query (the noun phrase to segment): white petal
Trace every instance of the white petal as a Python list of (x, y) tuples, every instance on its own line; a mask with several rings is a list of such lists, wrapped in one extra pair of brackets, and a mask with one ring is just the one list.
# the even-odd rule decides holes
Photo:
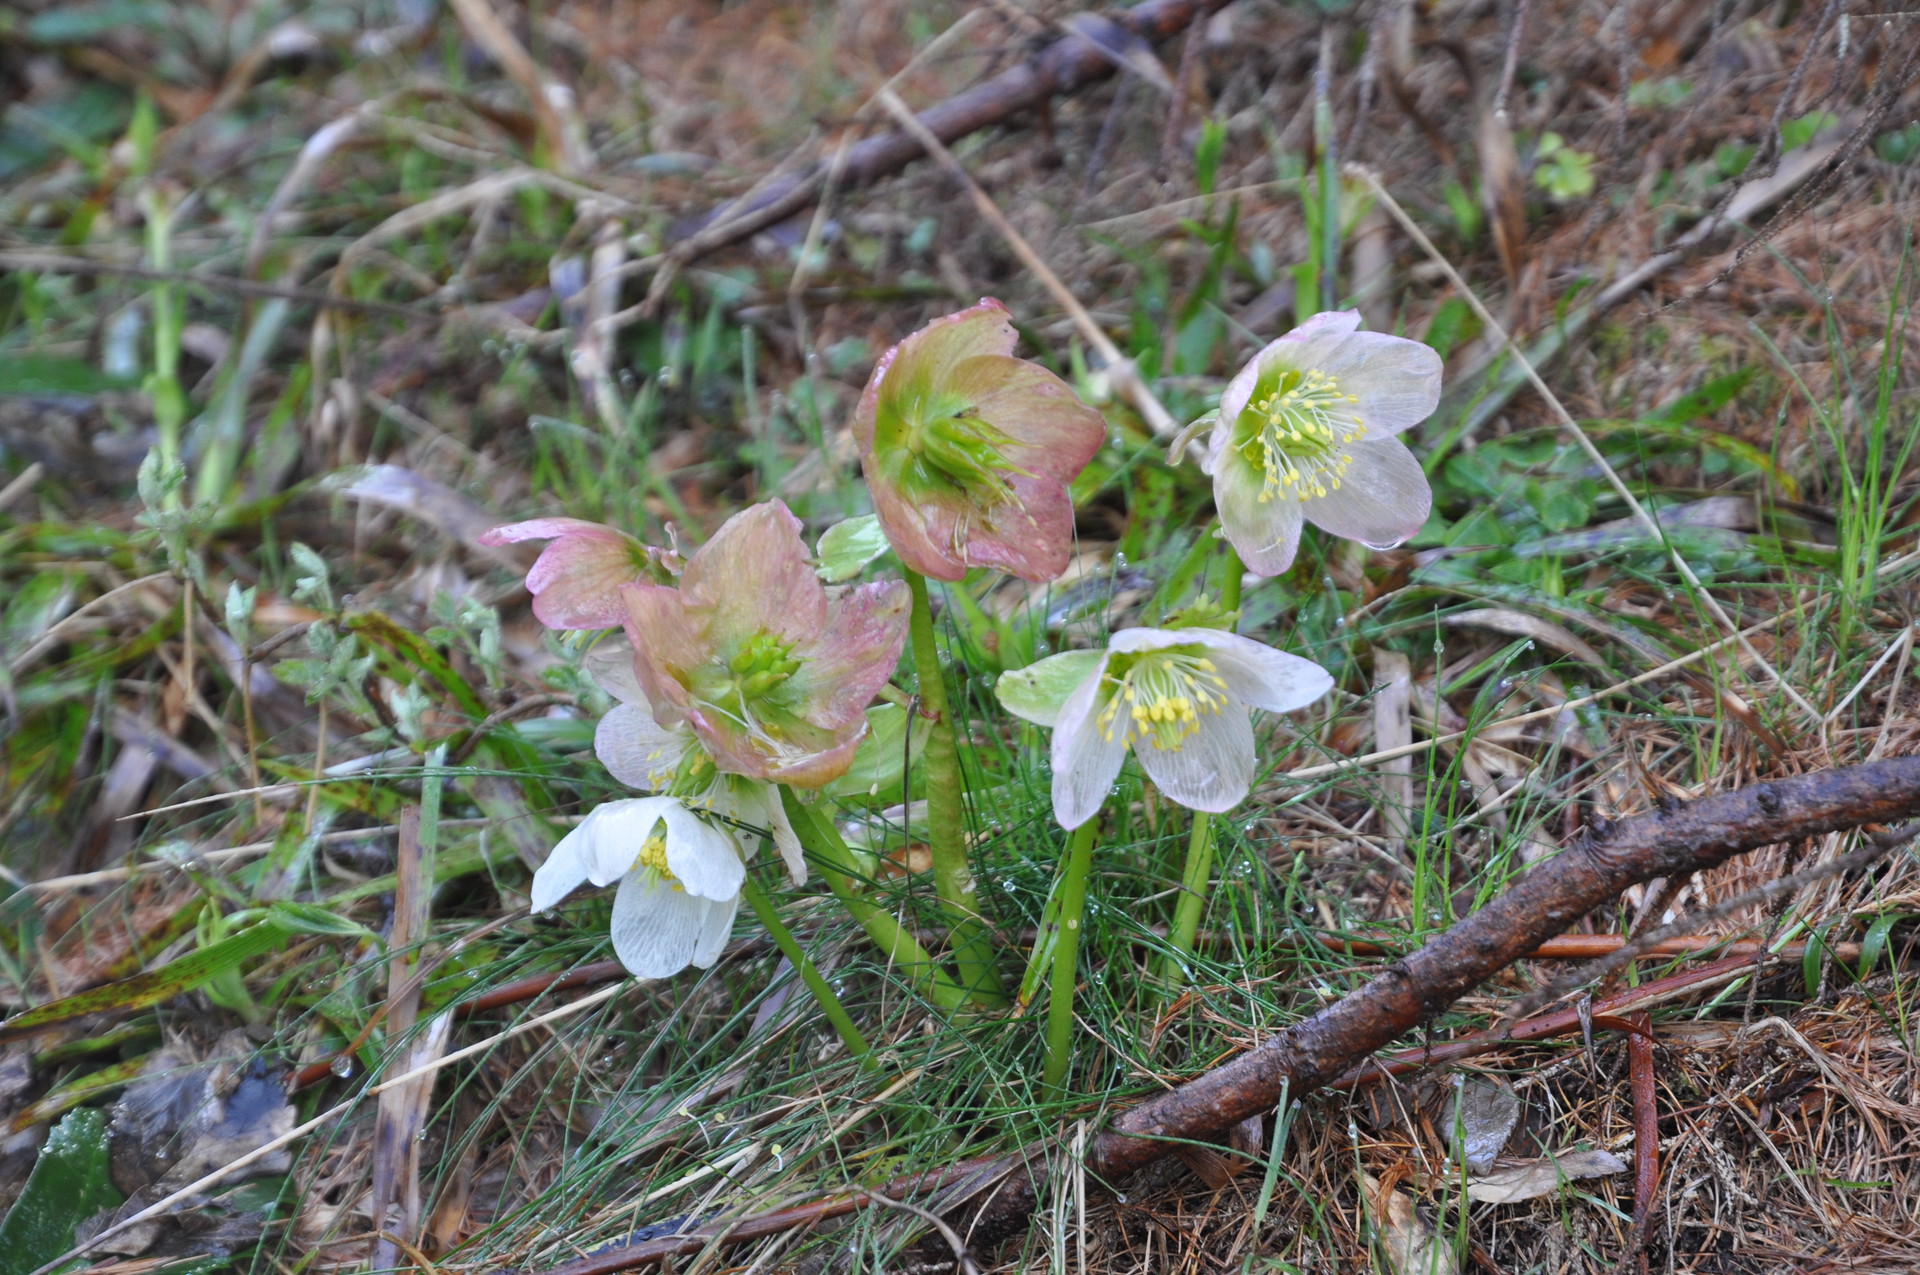
[(1227, 455), (1216, 469), (1214, 481), (1215, 499), (1224, 532), (1249, 570), (1266, 578), (1288, 571), (1297, 554), (1302, 523), (1301, 504), (1288, 492), (1263, 502), (1260, 498), (1265, 476), (1242, 456)]
[(737, 895), (729, 901), (703, 901), (709, 903), (703, 922), (703, 932), (692, 954), (692, 963), (702, 969), (711, 968), (719, 958), (731, 936), (734, 921), (741, 899)]
[(1230, 381), (1222, 394), (1219, 407), (1221, 427), (1216, 433), (1229, 432), (1248, 403), (1262, 375), (1275, 370), (1300, 369), (1317, 366), (1303, 361), (1303, 348), (1310, 343), (1336, 338), (1355, 331), (1361, 320), (1359, 311), (1327, 311), (1311, 317), (1304, 323), (1262, 348)]
[(611, 931), (616, 954), (623, 965), (638, 977), (654, 979), (668, 978), (686, 967), (710, 942), (715, 912), (724, 912), (730, 927), (733, 905), (691, 896), (654, 873), (634, 873), (623, 881), (616, 897), (611, 920)]
[(808, 870), (802, 845), (796, 831), (792, 825), (777, 791), (769, 788), (768, 826), (776, 849), (786, 865), (793, 885), (802, 887), (808, 879)]
[(682, 809), (678, 801), (665, 797), (647, 797), (604, 803), (593, 810), (572, 835), (583, 836), (583, 858), (589, 880), (601, 887), (624, 878), (633, 869), (646, 842), (662, 819)]
[(1332, 688), (1333, 679), (1320, 665), (1253, 640), (1219, 630), (1197, 629), (1184, 631), (1187, 639), (1207, 646), (1230, 695), (1236, 700), (1273, 713), (1290, 712), (1318, 701)]
[(1379, 549), (1392, 548), (1420, 530), (1431, 512), (1432, 492), (1420, 464), (1403, 442), (1391, 438), (1353, 444), (1350, 450), (1355, 460), (1338, 489), (1303, 503), (1302, 510), (1307, 519), (1328, 532)]
[(1335, 379), (1341, 391), (1360, 400), (1352, 406), (1371, 439), (1390, 437), (1429, 417), (1438, 405), (1443, 364), (1436, 350), (1419, 342), (1382, 333), (1356, 332), (1325, 336), (1303, 343), (1293, 357), (1303, 360), (1293, 366), (1313, 368)]
[(534, 912), (543, 912), (553, 907), (589, 878), (584, 852), (588, 836), (584, 824), (571, 831), (556, 844), (545, 861), (535, 873), (531, 890), (531, 902)]
[(1125, 759), (1124, 733), (1116, 729), (1110, 741), (1095, 720), (1099, 707), (1099, 692), (1107, 667), (1103, 658), (1098, 673), (1081, 684), (1062, 707), (1051, 743), (1052, 791), (1056, 819), (1064, 828), (1074, 829), (1096, 814), (1106, 799)]
[(605, 640), (592, 648), (581, 661), (595, 683), (624, 704), (646, 705), (648, 701), (637, 677), (632, 649), (625, 639)]
[(645, 701), (622, 703), (609, 710), (595, 729), (595, 754), (617, 780), (641, 791), (659, 791), (669, 786), (694, 737), (688, 726), (663, 727), (656, 721)]
[(738, 896), (744, 880), (745, 870), (741, 849), (733, 834), (709, 823), (676, 802), (665, 816), (668, 825), (666, 857), (669, 870), (688, 894), (711, 900), (725, 900)]
[(1197, 811), (1224, 812), (1244, 799), (1252, 785), (1255, 769), (1254, 741), (1248, 713), (1241, 707), (1230, 703), (1221, 713), (1201, 715), (1198, 732), (1185, 740), (1177, 749), (1161, 750), (1153, 744), (1151, 734), (1135, 744), (1135, 753), (1149, 777), (1167, 798)]

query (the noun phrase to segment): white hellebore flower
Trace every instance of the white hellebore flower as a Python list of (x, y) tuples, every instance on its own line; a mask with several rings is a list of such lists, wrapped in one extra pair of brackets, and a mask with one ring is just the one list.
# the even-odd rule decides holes
[(1418, 461), (1396, 435), (1430, 416), (1438, 403), (1442, 374), (1441, 356), (1425, 344), (1387, 334), (1358, 331), (1358, 311), (1324, 312), (1265, 347), (1230, 381), (1211, 420), (1211, 435), (1202, 465), (1213, 476), (1216, 504), (1224, 531), (1248, 569), (1264, 577), (1287, 571), (1296, 556), (1304, 518), (1332, 534), (1379, 549), (1390, 548), (1417, 532), (1431, 510), (1431, 490)]
[(807, 876), (802, 847), (787, 817), (777, 789), (772, 784), (718, 772), (690, 727), (683, 723), (667, 728), (658, 723), (635, 674), (631, 650), (624, 642), (610, 642), (594, 648), (584, 664), (597, 684), (620, 702), (602, 717), (595, 734), (595, 753), (616, 779), (642, 792), (673, 792), (689, 804), (747, 825), (768, 829), (796, 887), (805, 883)]
[(533, 910), (547, 911), (586, 881), (601, 887), (618, 882), (610, 927), (617, 957), (634, 975), (651, 979), (667, 978), (692, 964), (707, 969), (717, 960), (731, 932), (746, 871), (739, 844), (731, 833), (710, 824), (674, 798), (658, 796), (602, 803), (557, 844), (532, 881)]
[(996, 688), (1003, 704), (1016, 715), (1052, 729), (1052, 795), (1057, 822), (1071, 830), (1093, 816), (1105, 800), (1131, 747), (1154, 784), (1170, 799), (1195, 810), (1225, 812), (1247, 796), (1257, 767), (1249, 708), (1288, 713), (1317, 701), (1333, 686), (1331, 676), (1317, 664), (1222, 630), (1133, 628), (1114, 633), (1105, 652), (1071, 651), (1004, 674)]

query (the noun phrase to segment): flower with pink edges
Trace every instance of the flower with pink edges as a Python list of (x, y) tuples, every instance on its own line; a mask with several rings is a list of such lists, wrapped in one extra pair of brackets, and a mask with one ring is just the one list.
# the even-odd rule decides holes
[(876, 513), (895, 551), (908, 567), (928, 577), (957, 582), (970, 567), (992, 567), (1032, 581), (1053, 580), (1063, 572), (1071, 555), (1073, 509), (1067, 486), (1098, 450), (1105, 435), (1104, 420), (1052, 372), (1011, 355), (1018, 340), (1004, 305), (986, 298), (973, 307), (935, 320), (882, 355), (860, 400), (852, 425)]
[(551, 540), (529, 571), (526, 581), (537, 620), (555, 630), (594, 630), (622, 625), (627, 617), (619, 586), (641, 580), (667, 584), (680, 573), (681, 559), (677, 552), (646, 545), (616, 528), (580, 519), (553, 516), (494, 527), (477, 538), (480, 545), (495, 546), (531, 540)]

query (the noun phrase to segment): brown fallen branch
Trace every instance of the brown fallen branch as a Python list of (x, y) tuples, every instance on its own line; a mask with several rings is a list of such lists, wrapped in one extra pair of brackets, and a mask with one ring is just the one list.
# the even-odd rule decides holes
[[(1124, 55), (1116, 52), (1128, 37), (1159, 44), (1226, 5), (1226, 0), (1146, 0), (1136, 6), (1104, 16), (1085, 15), (1083, 31), (1049, 43), (1036, 56), (918, 114), (918, 123), (942, 143), (950, 143), (1111, 75)], [(830, 176), (836, 188), (860, 188), (898, 172), (925, 153), (921, 141), (905, 130), (892, 130), (850, 145), (841, 159), (819, 161), (785, 179), (771, 183), (736, 206), (726, 204), (695, 221), (672, 248), (672, 256), (684, 261), (746, 239), (799, 213), (820, 198)], [(1104, 25), (1118, 31), (1096, 43)]]
[[(1127, 1111), (1090, 1146), (1085, 1166), (1101, 1179), (1116, 1182), (1187, 1141), (1201, 1140), (1279, 1103), (1341, 1084), (1367, 1056), (1444, 1011), (1470, 989), (1528, 954), (1633, 883), (1710, 869), (1741, 853), (1806, 837), (1920, 816), (1920, 756), (1770, 781), (1589, 829), (1557, 856), (1532, 868), (1504, 895), (1389, 967), (1362, 988), (1239, 1057)], [(977, 1246), (1009, 1233), (1031, 1216), (1043, 1171), (1025, 1152), (966, 1166), (984, 1176), (999, 1174), (994, 1190), (961, 1230)], [(700, 1250), (717, 1234), (698, 1232), (633, 1244), (555, 1269), (552, 1275), (605, 1275)], [(1482, 1050), (1552, 1034), (1547, 1025), (1579, 1024), (1576, 1010), (1542, 1017), (1540, 1029), (1510, 1028), (1481, 1037)], [(1754, 957), (1740, 955), (1670, 977), (1700, 985), (1754, 968)], [(726, 1243), (764, 1238), (778, 1213), (730, 1225)], [(1654, 984), (1609, 998), (1607, 1019), (1640, 1006)], [(848, 1195), (832, 1202), (833, 1213), (784, 1220), (788, 1227), (862, 1208), (867, 1197)], [(1450, 1057), (1446, 1044), (1420, 1050), (1416, 1066)], [(891, 1197), (908, 1193), (902, 1181), (884, 1188)]]

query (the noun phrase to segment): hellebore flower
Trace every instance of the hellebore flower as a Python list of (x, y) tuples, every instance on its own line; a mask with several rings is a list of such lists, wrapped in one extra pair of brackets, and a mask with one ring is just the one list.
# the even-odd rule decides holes
[(1319, 665), (1222, 630), (1133, 628), (1114, 633), (1105, 652), (1071, 651), (1004, 674), (996, 688), (1004, 706), (1017, 715), (1052, 729), (1052, 791), (1056, 819), (1072, 830), (1098, 812), (1131, 748), (1154, 783), (1169, 799), (1198, 811), (1223, 812), (1243, 800), (1252, 786), (1256, 763), (1249, 707), (1284, 713), (1314, 703), (1332, 687), (1332, 679)]
[(595, 733), (595, 753), (615, 778), (639, 791), (669, 793), (693, 808), (708, 810), (734, 821), (767, 829), (796, 886), (806, 882), (804, 853), (775, 787), (762, 781), (720, 773), (686, 722), (668, 728), (658, 723), (636, 677), (633, 655), (624, 643), (612, 643), (590, 652), (585, 663), (596, 683), (620, 702), (601, 718)]
[(649, 546), (612, 527), (573, 518), (557, 517), (531, 520), (495, 527), (478, 537), (478, 543), (489, 546), (543, 539), (551, 540), (527, 574), (527, 589), (534, 595), (533, 612), (541, 623), (556, 630), (609, 628), (625, 623), (626, 609), (617, 589), (623, 584), (643, 580), (666, 584), (679, 574), (682, 564), (678, 553)]
[(546, 912), (585, 881), (602, 887), (618, 881), (610, 928), (617, 957), (636, 977), (667, 978), (691, 964), (707, 969), (717, 960), (730, 934), (746, 872), (738, 842), (732, 834), (710, 824), (671, 797), (649, 797), (603, 803), (559, 842), (535, 875), (532, 891), (533, 910)]
[(906, 637), (909, 590), (898, 580), (829, 591), (814, 572), (797, 518), (780, 501), (768, 501), (735, 514), (686, 563), (677, 587), (640, 583), (622, 585), (636, 678), (658, 728), (688, 727), (720, 771), (754, 780), (820, 787), (848, 769), (866, 726), (865, 708), (895, 670)]
[(1104, 420), (1052, 372), (1010, 355), (1018, 340), (1004, 305), (985, 298), (973, 307), (935, 320), (882, 355), (860, 400), (852, 425), (876, 512), (895, 551), (908, 567), (928, 577), (957, 582), (971, 566), (994, 567), (1031, 581), (1051, 581), (1064, 571), (1070, 556), (1074, 514), (1067, 486), (1092, 457), (1104, 439)]
[(1262, 349), (1229, 383), (1211, 420), (1211, 437), (1203, 466), (1213, 475), (1216, 504), (1224, 531), (1249, 570), (1266, 577), (1288, 570), (1296, 556), (1303, 518), (1331, 533), (1378, 548), (1391, 548), (1419, 530), (1431, 510), (1431, 490), (1419, 463), (1396, 435), (1429, 416), (1438, 404), (1443, 363), (1436, 351), (1418, 342), (1385, 334), (1358, 331), (1359, 312), (1322, 313)]

